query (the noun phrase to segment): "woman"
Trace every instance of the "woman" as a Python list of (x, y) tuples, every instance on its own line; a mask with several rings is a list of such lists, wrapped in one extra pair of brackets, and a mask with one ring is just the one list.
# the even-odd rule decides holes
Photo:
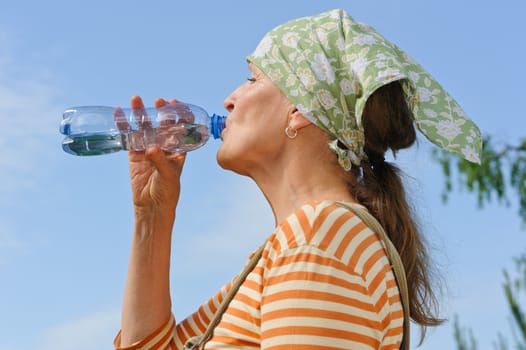
[[(431, 284), (426, 250), (408, 207), (397, 169), (383, 159), (387, 150), (394, 152), (412, 145), (417, 137), (413, 122), (432, 142), (477, 163), (481, 147), (480, 132), (450, 96), (418, 65), (369, 27), (356, 22), (341, 9), (298, 19), (275, 28), (265, 36), (253, 54), (248, 57), (251, 77), (224, 101), (229, 114), (217, 160), (222, 167), (253, 179), (267, 198), (275, 216), (276, 228), (266, 241), (249, 272), (213, 331), (205, 348), (324, 349), (396, 349), (408, 344), (405, 310), (413, 321), (425, 328), (443, 322), (436, 314), (436, 298)], [(190, 338), (203, 334), (232, 284), (227, 285), (190, 317), (177, 324), (171, 313), (169, 282), (171, 234), (180, 190), (179, 180), (185, 158), (184, 154), (165, 154), (158, 147), (142, 152), (130, 152), (129, 157), (135, 214), (135, 227), (122, 313), (122, 328), (114, 342), (117, 349), (181, 349)], [(400, 275), (395, 276), (385, 248), (389, 245), (356, 214), (347, 208), (354, 203), (362, 206), (380, 222), (400, 255), (407, 278), (408, 300), (402, 306)], [(132, 108), (143, 108), (141, 99), (133, 97)], [(157, 99), (156, 106), (161, 107), (166, 101)]]

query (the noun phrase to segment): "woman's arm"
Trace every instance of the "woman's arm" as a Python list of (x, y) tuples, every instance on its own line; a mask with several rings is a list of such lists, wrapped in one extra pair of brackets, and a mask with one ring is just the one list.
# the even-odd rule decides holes
[(124, 296), (122, 314), (121, 346), (129, 345), (146, 337), (168, 320), (171, 314), (171, 300), (169, 286), (171, 232), (174, 219), (174, 213), (157, 213), (152, 215), (136, 215), (136, 219)]
[[(145, 338), (168, 321), (171, 314), (171, 300), (169, 286), (171, 238), (177, 204), (180, 192), (180, 178), (185, 158), (185, 154), (165, 154), (159, 147), (153, 147), (144, 152), (129, 152), (129, 161), (135, 220), (128, 274), (125, 289), (122, 314), (121, 342), (120, 346), (126, 346)], [(132, 109), (139, 110), (145, 108), (140, 97), (136, 96), (131, 101)], [(160, 98), (154, 105), (158, 108), (168, 103)], [(148, 128), (148, 122), (143, 127)]]

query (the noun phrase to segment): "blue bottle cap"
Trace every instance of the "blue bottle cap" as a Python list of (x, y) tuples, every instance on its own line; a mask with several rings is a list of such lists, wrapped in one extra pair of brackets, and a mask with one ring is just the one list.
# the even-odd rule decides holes
[(215, 140), (216, 139), (220, 138), (220, 135), (222, 131), (225, 127), (225, 123), (226, 117), (224, 116), (220, 116), (216, 114), (213, 114), (211, 118), (211, 132)]

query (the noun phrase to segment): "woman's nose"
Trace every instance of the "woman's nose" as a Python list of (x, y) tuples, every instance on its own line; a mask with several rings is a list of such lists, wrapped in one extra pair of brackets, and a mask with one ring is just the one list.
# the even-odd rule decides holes
[(234, 108), (234, 95), (235, 91), (234, 90), (224, 101), (224, 107), (230, 114)]
[(236, 101), (240, 92), (244, 85), (243, 84), (239, 86), (224, 100), (224, 107), (228, 112), (232, 112), (232, 109), (233, 111), (235, 105), (235, 101)]

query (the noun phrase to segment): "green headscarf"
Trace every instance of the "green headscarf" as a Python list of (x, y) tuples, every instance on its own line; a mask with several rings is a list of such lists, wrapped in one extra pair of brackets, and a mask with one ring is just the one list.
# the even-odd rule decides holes
[[(367, 100), (376, 89), (395, 81), (400, 81), (417, 127), (431, 142), (445, 150), (453, 152), (474, 163), (480, 163), (482, 141), (479, 129), (465, 114), (463, 110), (432, 76), (395, 45), (384, 38), (369, 26), (355, 21), (343, 10), (333, 10), (315, 16), (300, 18), (281, 25), (266, 34), (252, 54), (247, 57), (273, 81), (305, 117), (335, 138), (328, 145), (337, 155), (343, 169), (350, 170), (352, 164), (358, 165), (364, 157), (364, 136), (361, 118)], [(338, 140), (347, 148), (338, 147)]]

